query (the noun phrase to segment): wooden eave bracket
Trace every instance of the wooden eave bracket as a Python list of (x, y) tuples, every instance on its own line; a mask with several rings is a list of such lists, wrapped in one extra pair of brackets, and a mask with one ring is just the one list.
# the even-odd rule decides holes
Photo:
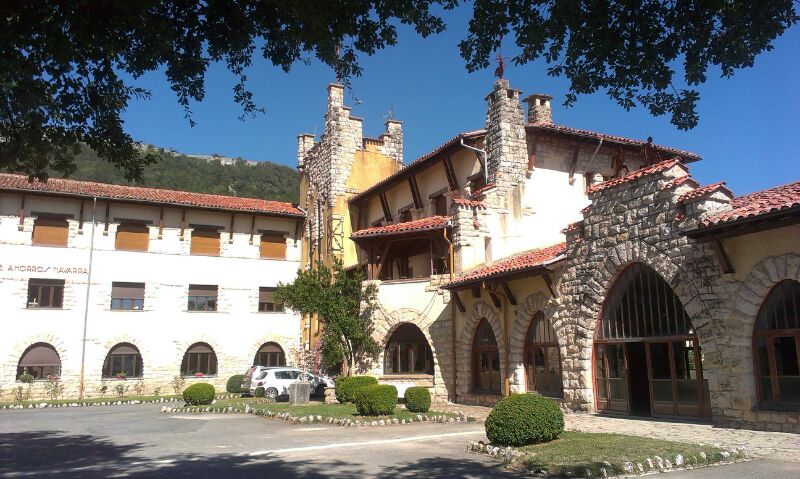
[(517, 302), (515, 297), (507, 282), (503, 280), (500, 284), (505, 294), (508, 298), (511, 305), (517, 305)]
[(460, 298), (459, 294), (457, 290), (453, 290), (452, 292), (451, 290), (451, 296), (453, 299), (454, 303), (460, 312), (464, 313), (465, 311), (465, 307), (463, 303)]
[(552, 280), (551, 273), (548, 269), (547, 271), (543, 272), (542, 275), (544, 281), (550, 293), (553, 298), (557, 298), (559, 296), (557, 291)]
[(735, 271), (720, 240), (718, 239), (714, 239), (709, 242), (714, 252), (720, 267), (723, 273), (730, 274), (735, 272)]

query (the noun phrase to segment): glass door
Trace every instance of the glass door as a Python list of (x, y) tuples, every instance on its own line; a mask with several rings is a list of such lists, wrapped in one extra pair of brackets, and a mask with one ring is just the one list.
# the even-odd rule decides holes
[(598, 409), (603, 410), (623, 412), (629, 412), (629, 397), (627, 371), (627, 364), (624, 343), (595, 344), (595, 378)]

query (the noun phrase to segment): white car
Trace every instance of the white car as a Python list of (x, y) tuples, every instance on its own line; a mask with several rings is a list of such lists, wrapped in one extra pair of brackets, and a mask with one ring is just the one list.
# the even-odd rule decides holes
[(288, 367), (278, 367), (252, 366), (245, 374), (242, 381), (241, 389), (243, 393), (247, 393), (251, 395), (255, 395), (255, 391), (259, 386), (264, 388), (264, 396), (270, 398), (274, 399), (280, 396), (288, 395), (288, 385), (306, 378), (311, 383), (311, 389), (312, 395), (323, 396), (325, 387), (333, 387), (333, 381), (325, 377), (309, 373), (305, 373), (306, 377), (300, 369)]

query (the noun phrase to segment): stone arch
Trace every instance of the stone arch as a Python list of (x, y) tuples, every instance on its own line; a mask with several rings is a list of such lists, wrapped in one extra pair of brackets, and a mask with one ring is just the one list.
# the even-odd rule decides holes
[(517, 313), (509, 339), (509, 358), (512, 375), (512, 392), (521, 392), (526, 390), (523, 378), (525, 377), (524, 360), (525, 341), (532, 319), (537, 312), (541, 311), (547, 321), (551, 323), (555, 331), (561, 351), (561, 358), (565, 357), (564, 347), (567, 343), (566, 334), (566, 322), (558, 320), (558, 311), (560, 304), (557, 298), (548, 297), (541, 293), (535, 293), (528, 296), (525, 300), (517, 309)]
[(37, 343), (43, 343), (48, 344), (54, 348), (58, 355), (61, 362), (61, 376), (62, 381), (71, 374), (67, 369), (68, 360), (70, 359), (69, 351), (65, 346), (65, 342), (55, 335), (47, 333), (40, 333), (29, 336), (25, 339), (15, 343), (8, 356), (4, 368), (5, 383), (14, 383), (16, 380), (17, 367), (22, 355), (31, 346)]
[(750, 271), (735, 293), (730, 320), (725, 324), (726, 346), (730, 349), (723, 357), (725, 376), (719, 379), (722, 390), (731, 390), (736, 383), (745, 380), (747, 394), (744, 399), (749, 400), (749, 404), (743, 404), (741, 409), (746, 410), (757, 408), (758, 403), (755, 385), (754, 364), (752, 342), (755, 321), (762, 304), (773, 287), (779, 282), (787, 279), (800, 281), (800, 255), (789, 253), (782, 255), (765, 258), (755, 265)]
[(500, 319), (496, 311), (487, 303), (480, 301), (474, 305), (463, 327), (461, 336), (457, 344), (457, 365), (458, 381), (457, 388), (458, 394), (470, 393), (472, 387), (473, 369), (472, 347), (476, 330), (481, 320), (485, 318), (489, 323), (497, 341), (501, 366), (501, 380), (509, 376), (509, 368), (506, 360), (508, 348), (506, 338), (503, 333)]
[(293, 347), (290, 339), (273, 334), (268, 334), (263, 336), (252, 342), (249, 349), (250, 353), (248, 357), (248, 361), (252, 361), (256, 356), (260, 348), (267, 343), (273, 343), (278, 345), (283, 350), (285, 357), (287, 366), (295, 366), (294, 353), (299, 347), (299, 343)]
[[(106, 375), (106, 367), (107, 361), (112, 358), (112, 352), (119, 347), (124, 347), (129, 346), (134, 348), (139, 357), (136, 368), (141, 368), (139, 374), (131, 377), (133, 379), (144, 379), (144, 356), (136, 343), (129, 341), (121, 341), (109, 346), (106, 350), (105, 355), (103, 355), (103, 362), (101, 365), (101, 371), (100, 378), (105, 379), (114, 378), (113, 369), (110, 374)], [(111, 364), (113, 365), (113, 360)]]
[(375, 322), (375, 328), (373, 332), (373, 338), (378, 342), (380, 349), (376, 365), (382, 373), (385, 357), (385, 349), (388, 341), (400, 325), (408, 323), (415, 325), (421, 330), (433, 353), (434, 371), (437, 376), (441, 377), (439, 370), (439, 365), (435, 347), (430, 331), (430, 327), (437, 317), (430, 315), (425, 315), (413, 308), (400, 308), (388, 313), (382, 311), (381, 320)]
[[(148, 355), (149, 351), (142, 346), (147, 343), (143, 342), (136, 336), (126, 333), (121, 333), (99, 343), (99, 347), (102, 348), (102, 354), (97, 355), (99, 360), (99, 368), (96, 370), (100, 372), (101, 377), (106, 358), (112, 348), (122, 343), (127, 343), (132, 345), (137, 348), (141, 356), (143, 365), (147, 365), (145, 359)], [(146, 372), (148, 368), (144, 368), (143, 371)], [(89, 377), (89, 371), (87, 371), (87, 377)], [(143, 373), (142, 378), (144, 379), (145, 377)]]
[(197, 343), (204, 343), (211, 347), (216, 357), (218, 376), (223, 359), (223, 351), (218, 342), (208, 335), (202, 334), (187, 340), (180, 340), (175, 342), (176, 346), (176, 359), (174, 364), (177, 371), (176, 374), (181, 376), (181, 366), (183, 362), (184, 355), (191, 346)]

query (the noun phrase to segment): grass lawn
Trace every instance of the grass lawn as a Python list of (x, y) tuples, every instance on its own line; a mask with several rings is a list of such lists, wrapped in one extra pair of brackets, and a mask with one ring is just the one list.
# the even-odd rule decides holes
[[(675, 456), (681, 453), (686, 464), (706, 464), (721, 461), (721, 449), (711, 446), (653, 439), (644, 437), (617, 434), (565, 431), (555, 440), (548, 443), (525, 446), (518, 449), (525, 454), (515, 459), (515, 464), (534, 471), (542, 471), (554, 476), (575, 476), (582, 477), (588, 468), (594, 477), (601, 476), (600, 468), (604, 467), (609, 475), (624, 473), (624, 462), (641, 463), (648, 472), (647, 458), (657, 456), (675, 463)], [(707, 455), (705, 460), (700, 458), (701, 451)], [(603, 461), (611, 463), (610, 467)]]
[(142, 401), (154, 401), (162, 398), (168, 400), (182, 400), (182, 395), (143, 396), (129, 396), (119, 397), (114, 395), (110, 395), (103, 398), (67, 399), (52, 400), (48, 399), (44, 399), (21, 401), (12, 401), (0, 402), (0, 407), (4, 406), (19, 405), (26, 407), (31, 404), (35, 406), (42, 403), (47, 403), (51, 405), (56, 405), (78, 403), (88, 404), (104, 402), (131, 401), (135, 400)]
[[(242, 407), (249, 402), (251, 409), (258, 410), (271, 411), (277, 414), (284, 413), (299, 417), (308, 416), (320, 416), (327, 418), (361, 420), (361, 421), (370, 420), (390, 419), (395, 418), (399, 420), (416, 418), (418, 413), (407, 412), (402, 405), (397, 405), (393, 415), (387, 416), (360, 416), (354, 404), (328, 404), (313, 401), (307, 405), (293, 406), (287, 403), (280, 402), (274, 403), (264, 403), (262, 398), (242, 398), (234, 399), (217, 400), (210, 408), (218, 409), (230, 407)], [(418, 414), (429, 416), (443, 416), (456, 418), (456, 414), (431, 411)]]

